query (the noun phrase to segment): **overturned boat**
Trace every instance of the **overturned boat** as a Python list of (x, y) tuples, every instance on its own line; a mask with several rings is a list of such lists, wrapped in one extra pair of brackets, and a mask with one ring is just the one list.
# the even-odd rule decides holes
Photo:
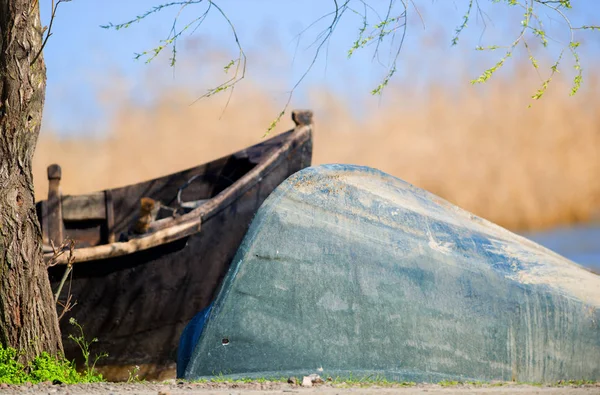
[(178, 374), (189, 380), (221, 374), (233, 377), (288, 377), (315, 373), (325, 377), (347, 377), (384, 376), (391, 380), (437, 382), (443, 380), (546, 382), (571, 379), (600, 380), (600, 276), (536, 244), (467, 212), (430, 193), (374, 169), (355, 166), (327, 165), (305, 169), (291, 176), (270, 195), (256, 215), (213, 304), (198, 315), (186, 329), (181, 340)]
[[(36, 203), (43, 232), (45, 257), (49, 265), (49, 274), (54, 293), (60, 291), (59, 303), (70, 305), (61, 323), (65, 353), (69, 359), (81, 358), (80, 349), (67, 337), (76, 330), (68, 321), (73, 317), (82, 327), (87, 338), (98, 338), (91, 351), (106, 352), (109, 356), (98, 360), (97, 368), (110, 380), (126, 380), (130, 371), (135, 371), (141, 378), (156, 379), (175, 377), (175, 363), (177, 344), (183, 328), (195, 313), (209, 304), (249, 226), (251, 220), (262, 203), (273, 190), (290, 175), (310, 165), (312, 153), (312, 112), (296, 111), (291, 115), (296, 125), (294, 129), (236, 153), (190, 169), (133, 185), (78, 196), (61, 196), (59, 188), (61, 168), (54, 164), (48, 168), (49, 186), (48, 200)], [(69, 249), (64, 240), (74, 240), (74, 248)]]

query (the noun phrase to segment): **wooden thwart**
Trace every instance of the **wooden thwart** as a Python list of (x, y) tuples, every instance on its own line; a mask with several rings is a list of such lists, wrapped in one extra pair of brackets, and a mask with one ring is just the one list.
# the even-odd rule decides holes
[(111, 190), (96, 192), (87, 195), (69, 196), (62, 196), (60, 189), (61, 173), (62, 175), (61, 167), (57, 164), (52, 164), (47, 168), (48, 174), (49, 188), (47, 201), (43, 202), (42, 209), (42, 218), (43, 240), (46, 245), (54, 244), (55, 247), (59, 247), (63, 242), (65, 238), (65, 222), (90, 221), (105, 221), (107, 232), (107, 243), (114, 243), (115, 239), (114, 228), (114, 212), (112, 194)]

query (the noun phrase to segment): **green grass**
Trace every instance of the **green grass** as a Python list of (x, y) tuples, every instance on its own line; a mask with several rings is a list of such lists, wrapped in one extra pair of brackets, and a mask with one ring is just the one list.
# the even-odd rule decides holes
[(437, 383), (441, 386), (444, 387), (451, 387), (463, 385), (476, 385), (481, 384), (477, 382), (473, 382), (467, 381), (467, 382), (448, 380), (444, 380)]
[(558, 382), (551, 385), (554, 386), (559, 387), (566, 386), (578, 386), (591, 385), (600, 384), (600, 383), (590, 380), (562, 380)]
[(371, 375), (360, 377), (356, 377), (351, 375), (348, 377), (336, 377), (330, 381), (334, 386), (343, 387), (357, 387), (370, 386), (393, 387), (411, 387), (416, 385), (416, 382), (396, 381), (386, 379), (384, 376), (378, 375)]
[[(334, 378), (328, 377), (320, 377), (323, 381), (337, 387), (347, 387), (376, 386), (389, 387), (394, 386), (409, 387), (417, 385), (413, 382), (388, 381), (385, 377), (377, 375), (375, 376), (372, 375), (360, 377), (351, 375), (348, 377), (338, 377)], [(245, 378), (233, 379), (222, 374), (210, 378), (206, 378), (190, 381), (191, 383), (206, 384), (210, 383), (239, 384), (264, 383), (268, 382), (281, 383), (287, 383), (290, 378), (286, 377), (273, 377)], [(299, 386), (302, 382), (303, 376), (292, 377)]]
[[(212, 383), (237, 384), (264, 383), (271, 382), (285, 382), (289, 381), (287, 377), (280, 377), (268, 378), (264, 377), (254, 378), (246, 378), (234, 379), (224, 376), (221, 372), (221, 374), (214, 376), (213, 378), (207, 379), (206, 378), (195, 380), (189, 381), (192, 383), (197, 383), (201, 384)], [(300, 380), (301, 383), (301, 377)]]
[[(325, 384), (340, 388), (363, 387), (413, 387), (419, 384), (414, 382), (389, 380), (384, 377), (379, 375), (357, 376), (350, 375), (342, 377), (321, 377)], [(562, 380), (555, 383), (525, 382), (477, 381), (443, 380), (434, 384), (444, 387), (458, 387), (462, 386), (485, 387), (494, 387), (510, 385), (525, 385), (539, 387), (554, 387), (596, 385), (600, 383), (588, 380)], [(272, 378), (245, 378), (233, 379), (220, 374), (211, 378), (207, 378), (193, 381), (190, 383), (195, 383), (206, 384), (211, 383), (234, 384), (244, 384), (274, 382), (285, 383), (290, 379), (286, 377)], [(302, 383), (302, 376), (294, 377), (298, 386)]]
[(5, 348), (0, 345), (0, 383), (11, 384), (23, 384), (29, 382), (33, 384), (38, 383), (59, 381), (67, 384), (96, 382), (103, 381), (102, 376), (92, 371), (87, 370), (82, 373), (77, 372), (74, 363), (67, 360), (62, 357), (55, 357), (43, 352), (26, 365), (19, 362), (20, 353), (16, 349), (10, 348)]
[(525, 385), (539, 387), (555, 387), (578, 386), (593, 385), (600, 384), (594, 381), (588, 380), (563, 380), (553, 383), (529, 382), (497, 382), (463, 381), (444, 380), (437, 383), (439, 385), (443, 387), (454, 387), (466, 385), (480, 387), (484, 386), (489, 387), (493, 387), (509, 385)]
[(95, 338), (89, 341), (85, 338), (82, 326), (72, 317), (69, 322), (79, 330), (78, 336), (68, 335), (70, 339), (78, 345), (84, 358), (84, 368), (81, 372), (77, 371), (74, 361), (69, 361), (61, 355), (54, 357), (44, 351), (25, 366), (19, 362), (22, 353), (13, 348), (5, 348), (0, 343), (0, 383), (9, 384), (16, 384), (50, 382), (58, 381), (67, 384), (101, 382), (105, 379), (94, 369), (98, 359), (108, 356), (105, 352), (95, 356), (92, 362), (90, 351), (90, 346), (99, 340)]

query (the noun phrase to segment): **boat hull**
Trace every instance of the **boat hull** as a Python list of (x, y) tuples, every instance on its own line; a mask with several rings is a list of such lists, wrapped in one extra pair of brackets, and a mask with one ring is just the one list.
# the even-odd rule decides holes
[(276, 189), (259, 210), (237, 254), (213, 306), (184, 375), (187, 380), (219, 374), (252, 377), (319, 374), (323, 376), (383, 376), (397, 381), (490, 380), (545, 382), (573, 379), (600, 380), (600, 277), (534, 243), (460, 209), (431, 194), (377, 170), (355, 166), (329, 165), (306, 169), (294, 175)]
[[(135, 371), (140, 378), (151, 379), (174, 378), (177, 347), (179, 337), (185, 326), (195, 313), (210, 303), (254, 215), (262, 203), (275, 188), (290, 175), (310, 165), (312, 150), (311, 129), (305, 125), (271, 141), (268, 155), (264, 147), (254, 147), (237, 154), (250, 161), (256, 161), (254, 169), (230, 187), (225, 189), (190, 214), (190, 219), (182, 218), (183, 224), (198, 221), (198, 230), (186, 236), (146, 249), (118, 256), (103, 253), (101, 258), (96, 259), (80, 252), (79, 257), (85, 261), (76, 262), (60, 295), (63, 302), (70, 296), (75, 304), (60, 322), (66, 358), (81, 360), (81, 351), (68, 336), (78, 334), (77, 328), (68, 322), (73, 317), (83, 328), (86, 338), (97, 338), (91, 349), (92, 354), (106, 352), (108, 356), (99, 360), (96, 366), (105, 378), (118, 381), (128, 379), (130, 371)], [(199, 170), (193, 170), (113, 191), (112, 197), (115, 202), (163, 193), (168, 185), (179, 185)], [(53, 290), (57, 289), (66, 269), (65, 264), (49, 267), (49, 274)], [(119, 211), (119, 205), (115, 204), (115, 213), (124, 212), (122, 221), (115, 222), (125, 224), (133, 218), (137, 206), (128, 203), (133, 209)], [(126, 230), (125, 225), (119, 225), (118, 233)], [(203, 171), (210, 171), (209, 163)]]

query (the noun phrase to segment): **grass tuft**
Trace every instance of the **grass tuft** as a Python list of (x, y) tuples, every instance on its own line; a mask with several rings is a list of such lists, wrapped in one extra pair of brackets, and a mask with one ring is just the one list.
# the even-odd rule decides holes
[(26, 365), (19, 362), (20, 352), (12, 348), (5, 348), (0, 345), (0, 383), (11, 384), (23, 384), (29, 382), (33, 384), (44, 382), (59, 382), (67, 384), (99, 382), (104, 380), (101, 375), (87, 371), (82, 374), (77, 371), (74, 363), (67, 360), (63, 356), (56, 357), (52, 356), (45, 352), (35, 357), (33, 361)]

